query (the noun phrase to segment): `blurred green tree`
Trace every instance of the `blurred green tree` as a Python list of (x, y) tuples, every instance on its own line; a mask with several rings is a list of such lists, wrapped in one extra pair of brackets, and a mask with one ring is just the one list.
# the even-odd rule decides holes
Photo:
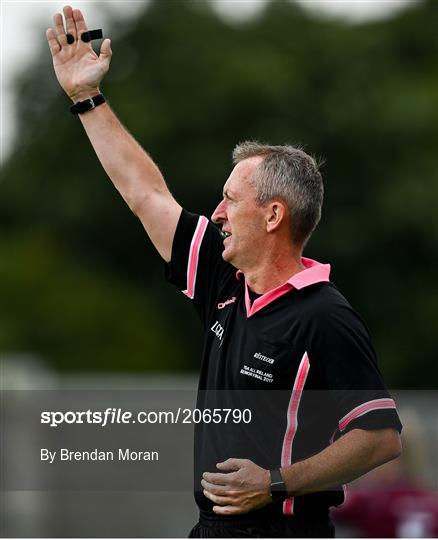
[[(230, 152), (237, 141), (249, 138), (276, 143), (301, 141), (311, 153), (325, 157), (326, 202), (323, 221), (306, 250), (310, 256), (333, 263), (333, 279), (368, 322), (388, 384), (403, 387), (431, 387), (437, 379), (436, 349), (438, 228), (435, 219), (438, 190), (436, 149), (438, 145), (437, 3), (430, 0), (382, 22), (352, 26), (336, 21), (313, 19), (292, 2), (272, 1), (260, 18), (238, 25), (225, 24), (205, 3), (180, 1), (152, 2), (143, 14), (122, 28), (114, 22), (112, 31), (114, 59), (103, 89), (122, 121), (158, 163), (177, 199), (188, 209), (210, 214), (221, 194), (222, 185), (230, 170)], [(0, 203), (0, 291), (3, 306), (0, 315), (0, 351), (33, 351), (43, 355), (58, 369), (172, 370), (197, 368), (202, 334), (190, 306), (162, 281), (162, 265), (137, 222), (107, 180), (77, 120), (68, 113), (68, 101), (58, 88), (42, 38), (40, 55), (16, 82), (19, 130), (14, 152), (3, 166)]]

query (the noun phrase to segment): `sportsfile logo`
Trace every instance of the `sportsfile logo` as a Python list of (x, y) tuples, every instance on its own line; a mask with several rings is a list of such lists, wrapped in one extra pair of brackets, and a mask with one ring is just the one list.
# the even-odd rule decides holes
[(220, 310), (233, 303), (235, 303), (236, 299), (236, 298), (234, 295), (233, 297), (223, 302), (218, 303), (217, 308)]

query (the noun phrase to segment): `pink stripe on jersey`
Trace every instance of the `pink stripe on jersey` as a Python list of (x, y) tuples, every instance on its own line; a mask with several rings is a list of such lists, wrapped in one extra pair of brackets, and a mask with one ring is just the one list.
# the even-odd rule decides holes
[[(290, 465), (292, 461), (292, 451), (293, 441), (297, 431), (298, 425), (298, 410), (303, 391), (310, 367), (310, 364), (307, 352), (305, 352), (298, 368), (288, 407), (287, 416), (288, 422), (284, 438), (282, 450), (281, 463), (282, 467)], [(284, 501), (283, 506), (283, 513), (287, 515), (292, 515), (294, 503), (292, 496)]]
[(389, 398), (383, 398), (381, 399), (377, 399), (366, 402), (354, 408), (339, 421), (339, 428), (342, 432), (346, 428), (349, 423), (359, 417), (371, 411), (383, 409), (396, 408), (394, 400)]
[(194, 297), (198, 263), (201, 244), (208, 224), (208, 219), (200, 215), (192, 240), (189, 253), (187, 273), (187, 289), (182, 292), (192, 300)]
[(249, 295), (248, 288), (246, 281), (245, 281), (244, 285), (245, 289), (245, 303), (247, 315), (248, 318), (251, 314), (251, 303)]
[(288, 515), (293, 515), (294, 507), (294, 498), (292, 497), (290, 497), (284, 501), (283, 504), (283, 514)]

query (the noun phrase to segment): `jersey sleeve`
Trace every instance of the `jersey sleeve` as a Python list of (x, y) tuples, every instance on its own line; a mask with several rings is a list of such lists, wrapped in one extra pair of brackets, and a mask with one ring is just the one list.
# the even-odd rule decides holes
[(177, 227), (173, 241), (171, 260), (165, 267), (165, 275), (167, 280), (178, 287), (184, 295), (192, 301), (204, 323), (208, 320), (209, 314), (214, 307), (218, 297), (219, 291), (224, 282), (232, 277), (236, 271), (233, 266), (222, 259), (223, 244), (219, 229), (204, 216), (191, 213), (183, 208)]
[(357, 313), (348, 304), (338, 306), (318, 316), (314, 322), (311, 334), (310, 355), (317, 363), (320, 369), (323, 387), (328, 389), (328, 398), (334, 413), (337, 436), (355, 428), (366, 429), (396, 428), (401, 433), (402, 425), (396, 410), (396, 404), (387, 389), (377, 365), (376, 355), (367, 328)]

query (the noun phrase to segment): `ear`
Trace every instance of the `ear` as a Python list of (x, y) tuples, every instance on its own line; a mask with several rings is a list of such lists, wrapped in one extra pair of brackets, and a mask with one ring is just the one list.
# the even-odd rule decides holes
[(267, 210), (266, 229), (268, 233), (276, 231), (284, 221), (286, 218), (286, 207), (284, 203), (280, 201), (272, 201), (268, 206)]

